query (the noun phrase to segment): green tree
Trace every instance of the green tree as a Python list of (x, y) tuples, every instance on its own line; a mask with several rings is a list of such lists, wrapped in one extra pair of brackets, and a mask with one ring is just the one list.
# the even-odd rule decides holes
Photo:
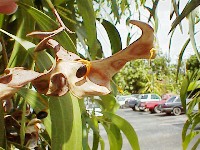
[(124, 94), (128, 94), (141, 93), (141, 92), (145, 87), (145, 86), (148, 81), (148, 74), (149, 68), (147, 64), (144, 60), (135, 60), (137, 61), (132, 61), (127, 63), (123, 69), (116, 75), (115, 80), (116, 78), (116, 83), (124, 90)]
[(180, 91), (181, 82), (183, 77), (183, 74), (179, 73), (179, 78), (176, 82), (176, 70), (177, 66), (172, 64), (169, 64), (167, 60), (164, 56), (160, 56), (158, 55), (155, 59), (151, 61), (151, 63), (148, 61), (142, 60), (138, 60), (127, 63), (121, 71), (117, 74), (115, 78), (118, 85), (124, 90), (124, 94), (145, 93), (149, 93), (153, 92), (158, 94), (161, 95), (168, 93), (177, 93), (177, 95)]
[(196, 55), (193, 55), (187, 60), (186, 65), (186, 69), (192, 71), (199, 70), (200, 66), (200, 62), (197, 58)]

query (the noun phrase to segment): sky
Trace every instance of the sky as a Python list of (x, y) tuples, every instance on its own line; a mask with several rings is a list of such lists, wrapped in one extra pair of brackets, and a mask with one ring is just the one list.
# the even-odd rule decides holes
[[(158, 31), (156, 36), (158, 43), (159, 47), (159, 51), (160, 51), (168, 57), (169, 55), (172, 63), (177, 63), (177, 62), (181, 49), (188, 38), (188, 22), (185, 18), (182, 22), (183, 29), (183, 33), (181, 33), (179, 26), (175, 31), (173, 38), (173, 42), (171, 46), (170, 53), (169, 52), (169, 45), (170, 35), (168, 34), (170, 30), (171, 26), (171, 24), (175, 18), (175, 16), (170, 22), (170, 15), (171, 3), (167, 0), (161, 0), (159, 3), (157, 10), (158, 19), (159, 23)], [(107, 57), (111, 55), (111, 52), (109, 40), (105, 30), (99, 25), (97, 25), (97, 35), (99, 40), (101, 41), (105, 56)], [(125, 20), (123, 17), (121, 23), (116, 25), (116, 27), (120, 33), (120, 35), (122, 40), (122, 44), (123, 50), (126, 46), (126, 41), (127, 35), (130, 30), (130, 28), (125, 24)], [(188, 58), (192, 55), (194, 54), (191, 44), (189, 44), (183, 56), (183, 60)], [(143, 14), (144, 18), (142, 18), (144, 22), (147, 22), (148, 13), (144, 9)], [(181, 11), (184, 7), (187, 1), (188, 0), (183, 0), (180, 7)], [(137, 15), (135, 15), (130, 19), (137, 19)], [(200, 34), (197, 34), (196, 39), (200, 39)], [(137, 37), (135, 37), (132, 41), (136, 40), (139, 36), (137, 33)], [(197, 42), (197, 47), (200, 47), (200, 42)], [(130, 32), (132, 33), (136, 32), (138, 31), (133, 29), (134, 30)], [(197, 28), (200, 29), (200, 27)]]

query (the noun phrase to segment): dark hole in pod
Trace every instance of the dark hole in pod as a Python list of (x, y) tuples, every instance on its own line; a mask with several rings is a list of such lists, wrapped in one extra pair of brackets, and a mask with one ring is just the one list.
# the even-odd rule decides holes
[(47, 117), (48, 115), (49, 114), (45, 111), (40, 111), (40, 112), (36, 114), (38, 120), (39, 119), (43, 119)]
[(79, 78), (83, 77), (87, 72), (87, 68), (86, 65), (84, 65), (82, 66), (78, 69), (76, 73), (76, 77)]

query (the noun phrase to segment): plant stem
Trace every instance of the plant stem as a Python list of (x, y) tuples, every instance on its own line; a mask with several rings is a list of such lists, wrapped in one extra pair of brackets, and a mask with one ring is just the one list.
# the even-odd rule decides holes
[(2, 45), (2, 54), (3, 58), (4, 68), (6, 68), (8, 64), (8, 58), (5, 45), (5, 42), (3, 38), (4, 37), (0, 38), (0, 41)]

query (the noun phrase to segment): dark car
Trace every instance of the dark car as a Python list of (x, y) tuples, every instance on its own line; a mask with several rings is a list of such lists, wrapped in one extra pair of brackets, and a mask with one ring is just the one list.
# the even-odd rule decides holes
[(124, 108), (129, 107), (128, 105), (127, 98), (133, 97), (133, 95), (119, 95), (117, 96), (116, 97), (116, 98), (120, 106), (120, 108)]
[(134, 110), (138, 109), (136, 107), (137, 103), (138, 105), (138, 100), (139, 94), (132, 94), (132, 96), (125, 99), (125, 102), (128, 106), (129, 107), (133, 109)]
[(178, 96), (173, 96), (167, 100), (164, 104), (160, 104), (158, 108), (161, 112), (163, 112), (167, 114), (172, 114), (172, 113), (177, 116), (181, 114), (182, 113), (184, 113), (184, 110), (182, 106), (180, 97)]

